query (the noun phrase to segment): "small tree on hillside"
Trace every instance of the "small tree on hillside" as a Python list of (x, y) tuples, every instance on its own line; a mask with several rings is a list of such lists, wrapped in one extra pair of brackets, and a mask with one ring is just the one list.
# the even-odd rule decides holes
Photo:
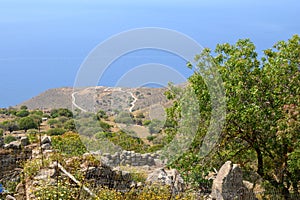
[(36, 129), (38, 128), (38, 124), (35, 122), (33, 118), (29, 117), (25, 117), (20, 119), (19, 119), (18, 123), (20, 128), (21, 129), (25, 131), (26, 133), (28, 129)]

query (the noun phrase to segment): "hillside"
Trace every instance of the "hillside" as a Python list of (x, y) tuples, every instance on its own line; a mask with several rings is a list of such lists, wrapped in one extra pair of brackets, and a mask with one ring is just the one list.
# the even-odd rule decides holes
[(148, 110), (149, 107), (158, 104), (166, 106), (169, 103), (164, 94), (167, 88), (114, 88), (99, 86), (95, 87), (91, 87), (73, 90), (73, 88), (60, 88), (50, 89), (18, 105), (18, 106), (25, 105), (30, 109), (42, 109), (65, 108), (72, 109), (72, 107), (85, 111), (103, 110), (108, 112), (116, 110), (128, 110), (132, 112), (139, 110)]
[(50, 89), (18, 105), (18, 106), (25, 105), (30, 109), (34, 109), (53, 108), (72, 108), (72, 100), (71, 96), (73, 92), (73, 88), (69, 87), (64, 87), (62, 88), (58, 88)]

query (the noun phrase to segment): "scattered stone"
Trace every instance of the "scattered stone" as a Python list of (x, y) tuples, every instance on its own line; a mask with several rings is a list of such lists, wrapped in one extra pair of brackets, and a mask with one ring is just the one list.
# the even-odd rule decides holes
[(16, 150), (21, 148), (21, 142), (17, 141), (12, 141), (14, 142), (10, 142), (9, 144), (6, 144), (4, 145), (4, 149), (12, 149)]
[(243, 180), (242, 172), (240, 168), (237, 164), (232, 164), (232, 162), (231, 161), (227, 161), (220, 169), (216, 177), (213, 182), (211, 197), (216, 200), (228, 200), (237, 199), (250, 200), (255, 199), (255, 195), (254, 195), (253, 191), (250, 190), (244, 185)]
[(38, 174), (33, 178), (36, 180), (44, 180), (46, 181), (47, 179), (55, 177), (56, 173), (55, 169), (41, 169)]
[(101, 155), (101, 160), (108, 165), (114, 167), (119, 165), (124, 166), (143, 166), (147, 165), (150, 166), (163, 167), (164, 163), (159, 159), (159, 154), (151, 154), (147, 153), (147, 154), (136, 153), (133, 151), (127, 151), (125, 150), (121, 152), (117, 152), (113, 154), (105, 153)]
[(157, 169), (152, 172), (154, 173), (149, 174), (147, 180), (145, 181), (151, 184), (154, 183), (159, 183), (163, 185), (170, 185), (172, 189), (173, 194), (176, 194), (180, 192), (184, 191), (184, 187), (185, 185), (183, 180), (181, 176), (177, 170), (176, 169), (166, 170), (162, 168), (163, 169)]
[(25, 136), (26, 137), (21, 137), (20, 141), (22, 146), (26, 146), (30, 144), (29, 139), (29, 138)]
[(43, 144), (41, 146), (42, 150), (50, 150), (51, 149), (51, 145), (48, 143)]
[(47, 144), (51, 144), (51, 140), (50, 136), (43, 136), (41, 139), (41, 145), (49, 143)]
[(9, 195), (7, 195), (6, 198), (6, 200), (16, 200), (13, 196)]

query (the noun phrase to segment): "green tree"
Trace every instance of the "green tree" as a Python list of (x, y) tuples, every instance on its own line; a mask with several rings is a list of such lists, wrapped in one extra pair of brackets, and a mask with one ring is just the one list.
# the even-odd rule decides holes
[(9, 131), (11, 134), (14, 130), (15, 131), (19, 130), (19, 127), (17, 123), (13, 120), (7, 120), (9, 121), (5, 121), (1, 123), (0, 124), (0, 128), (1, 128), (6, 131)]
[(31, 113), (27, 110), (23, 109), (19, 111), (16, 113), (17, 118), (18, 117), (25, 117), (29, 115)]
[(74, 120), (72, 119), (68, 120), (68, 121), (64, 123), (64, 129), (68, 130), (69, 131), (76, 131), (76, 125)]
[(50, 115), (53, 119), (54, 118), (62, 116), (70, 118), (74, 116), (73, 115), (72, 111), (69, 110), (65, 108), (60, 108), (58, 109), (53, 109), (50, 111)]
[[(263, 178), (270, 186), (280, 189), (283, 196), (287, 199), (290, 195), (289, 187), (292, 185), (295, 193), (298, 193), (298, 186), (300, 178), (296, 173), (300, 172), (289, 165), (293, 164), (295, 167), (295, 157), (298, 158), (300, 136), (299, 135), (299, 123), (294, 123), (292, 127), (289, 124), (291, 119), (287, 117), (284, 108), (294, 106), (294, 110), (299, 110), (300, 86), (300, 37), (296, 35), (286, 42), (280, 41), (270, 49), (264, 51), (264, 55), (261, 60), (258, 57), (254, 44), (247, 39), (238, 41), (235, 45), (226, 44), (217, 45), (214, 55), (210, 57), (210, 50), (205, 49), (201, 55), (195, 56), (198, 63), (196, 67), (197, 71), (189, 80), (191, 85), (198, 97), (201, 114), (206, 122), (210, 120), (211, 104), (210, 95), (202, 75), (208, 58), (217, 65), (218, 70), (222, 77), (226, 93), (227, 112), (226, 119), (226, 123), (222, 135), (222, 139), (219, 149), (220, 152), (215, 157), (222, 160), (232, 159), (241, 164), (250, 170), (255, 170), (259, 176)], [(198, 131), (205, 131), (207, 127), (205, 121)], [(299, 120), (299, 113), (296, 112), (294, 118)], [(196, 140), (195, 144), (201, 144), (201, 139)], [(198, 149), (197, 145), (193, 148)]]
[(36, 123), (32, 117), (22, 117), (24, 118), (20, 118), (18, 121), (18, 124), (20, 128), (20, 129), (25, 130), (26, 133), (28, 129), (36, 129), (38, 128), (38, 124)]
[(29, 113), (33, 115), (38, 115), (42, 117), (44, 113), (42, 112), (44, 111), (38, 110), (34, 110)]
[(28, 115), (32, 118), (37, 125), (39, 128), (42, 122), (42, 117), (40, 115), (34, 114), (32, 114)]
[(25, 105), (23, 105), (19, 108), (22, 110), (27, 110), (29, 108)]

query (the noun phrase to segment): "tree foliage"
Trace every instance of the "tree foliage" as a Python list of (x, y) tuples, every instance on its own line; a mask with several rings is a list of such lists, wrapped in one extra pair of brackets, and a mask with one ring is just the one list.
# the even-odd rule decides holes
[[(213, 54), (209, 49), (205, 49), (201, 54), (196, 56), (196, 72), (189, 79), (190, 84), (197, 96), (199, 103), (202, 121), (198, 131), (198, 136), (195, 140), (192, 148), (194, 152), (201, 146), (201, 138), (203, 134), (207, 129), (211, 115), (211, 96), (203, 77), (203, 73), (199, 73), (207, 63), (206, 56), (215, 64), (222, 78), (224, 89), (225, 87), (227, 109), (226, 118), (226, 123), (222, 132), (222, 139), (218, 148), (213, 156), (215, 163), (219, 164), (221, 159), (223, 161), (230, 159), (241, 164), (246, 169), (250, 171), (255, 171), (269, 186), (280, 189), (283, 195), (288, 198), (290, 189), (294, 189), (294, 193), (298, 193), (298, 187), (300, 179), (299, 172), (299, 149), (300, 137), (299, 130), (300, 68), (300, 37), (296, 35), (287, 41), (280, 41), (271, 48), (264, 51), (264, 56), (260, 59), (255, 49), (255, 45), (248, 39), (239, 40), (236, 44), (232, 45), (227, 43), (218, 45)], [(176, 120), (181, 107), (176, 104), (169, 110), (168, 119)]]
[(20, 118), (18, 121), (18, 124), (21, 130), (25, 130), (25, 132), (29, 129), (36, 129), (38, 128), (38, 124), (36, 123), (32, 117), (22, 117), (24, 118)]

